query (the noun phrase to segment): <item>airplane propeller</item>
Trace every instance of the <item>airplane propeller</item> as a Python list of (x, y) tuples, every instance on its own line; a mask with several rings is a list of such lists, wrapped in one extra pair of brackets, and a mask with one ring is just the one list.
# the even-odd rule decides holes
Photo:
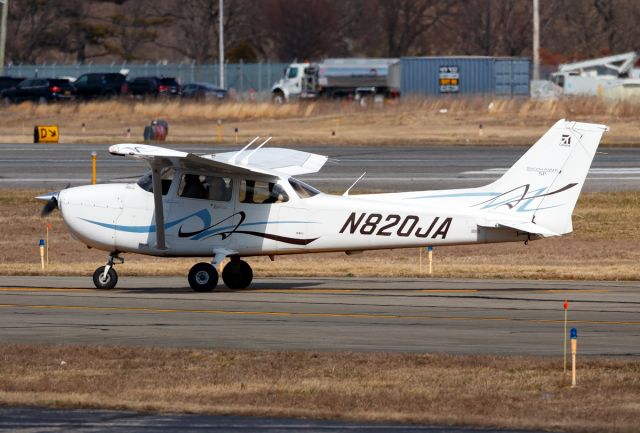
[[(58, 209), (58, 196), (61, 191), (56, 191), (39, 196), (35, 197), (37, 200), (46, 201), (46, 203), (43, 207), (41, 213), (41, 217), (45, 217), (52, 213), (56, 209)], [(69, 188), (70, 183), (63, 188), (63, 190)]]
[(56, 209), (58, 208), (57, 192), (55, 195), (52, 195), (47, 202), (43, 207), (41, 213), (41, 217), (45, 217), (47, 216)]

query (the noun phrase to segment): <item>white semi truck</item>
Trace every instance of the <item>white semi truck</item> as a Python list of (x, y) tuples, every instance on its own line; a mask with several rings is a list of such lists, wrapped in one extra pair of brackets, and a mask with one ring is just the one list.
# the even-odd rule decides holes
[(274, 103), (282, 103), (295, 99), (312, 99), (321, 97), (336, 98), (352, 98), (364, 104), (371, 98), (378, 100), (387, 97), (393, 98), (399, 96), (400, 82), (400, 64), (399, 59), (379, 59), (338, 58), (326, 60), (320, 63), (292, 63), (285, 69), (284, 76), (272, 86), (272, 99)]

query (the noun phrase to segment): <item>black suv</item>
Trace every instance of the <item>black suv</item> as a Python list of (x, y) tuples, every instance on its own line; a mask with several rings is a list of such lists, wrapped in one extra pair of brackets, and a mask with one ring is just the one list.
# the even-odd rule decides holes
[(21, 82), (14, 88), (8, 89), (1, 92), (0, 96), (4, 101), (16, 103), (26, 101), (46, 102), (53, 101), (72, 100), (75, 96), (75, 89), (68, 79), (35, 78), (31, 79), (27, 79)]
[(173, 96), (180, 96), (182, 92), (182, 87), (175, 78), (171, 77), (159, 77), (158, 92), (160, 95)]
[(1, 76), (0, 76), (0, 91), (7, 89), (13, 88), (25, 79), (24, 77)]
[(137, 77), (131, 80), (127, 81), (126, 88), (128, 93), (134, 97), (140, 98), (145, 97), (168, 96), (180, 96), (182, 92), (182, 87), (174, 77), (166, 77), (146, 76), (144, 77)]
[(159, 93), (159, 79), (156, 77), (137, 77), (127, 82), (127, 89), (129, 94), (133, 96), (138, 98), (150, 96), (157, 96)]
[(78, 98), (88, 99), (102, 97), (114, 97), (120, 95), (122, 92), (122, 88), (126, 81), (126, 76), (120, 73), (87, 73), (80, 76), (74, 83)]

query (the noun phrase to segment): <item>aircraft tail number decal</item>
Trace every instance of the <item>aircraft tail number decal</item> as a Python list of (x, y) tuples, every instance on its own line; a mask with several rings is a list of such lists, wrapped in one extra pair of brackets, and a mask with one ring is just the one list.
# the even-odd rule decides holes
[(420, 224), (420, 217), (413, 215), (408, 215), (403, 218), (399, 215), (395, 214), (384, 215), (376, 213), (360, 213), (352, 212), (346, 220), (339, 232), (340, 234), (347, 232), (350, 234), (358, 233), (362, 235), (389, 236), (395, 235), (399, 237), (407, 237), (414, 236), (420, 238), (428, 238), (435, 239), (438, 237), (445, 239), (450, 228), (453, 218), (449, 217), (444, 218), (436, 217), (424, 225)]

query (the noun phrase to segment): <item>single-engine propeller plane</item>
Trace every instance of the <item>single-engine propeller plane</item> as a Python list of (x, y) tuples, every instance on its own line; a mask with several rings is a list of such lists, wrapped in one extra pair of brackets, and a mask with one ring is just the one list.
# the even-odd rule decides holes
[(96, 288), (111, 289), (118, 283), (114, 264), (123, 262), (120, 254), (129, 252), (164, 257), (210, 257), (211, 261), (194, 264), (187, 277), (194, 291), (212, 291), (218, 283), (218, 268), (225, 258), (230, 259), (221, 272), (223, 281), (232, 290), (250, 286), (254, 274), (245, 257), (337, 251), (353, 252), (366, 250), (534, 240), (572, 232), (572, 213), (602, 135), (608, 128), (602, 125), (560, 120), (499, 179), (483, 188), (354, 195), (331, 195), (323, 193), (292, 176), (319, 172), (327, 160), (326, 156), (282, 148), (265, 148), (266, 140), (254, 148), (250, 148), (257, 138), (238, 151), (204, 155), (199, 155), (142, 144), (117, 144), (109, 148), (110, 154), (147, 161), (151, 170), (134, 183), (100, 184), (75, 187), (37, 197), (46, 201), (43, 216), (58, 207), (72, 235), (86, 245), (109, 252), (107, 264), (96, 269), (93, 278)]

